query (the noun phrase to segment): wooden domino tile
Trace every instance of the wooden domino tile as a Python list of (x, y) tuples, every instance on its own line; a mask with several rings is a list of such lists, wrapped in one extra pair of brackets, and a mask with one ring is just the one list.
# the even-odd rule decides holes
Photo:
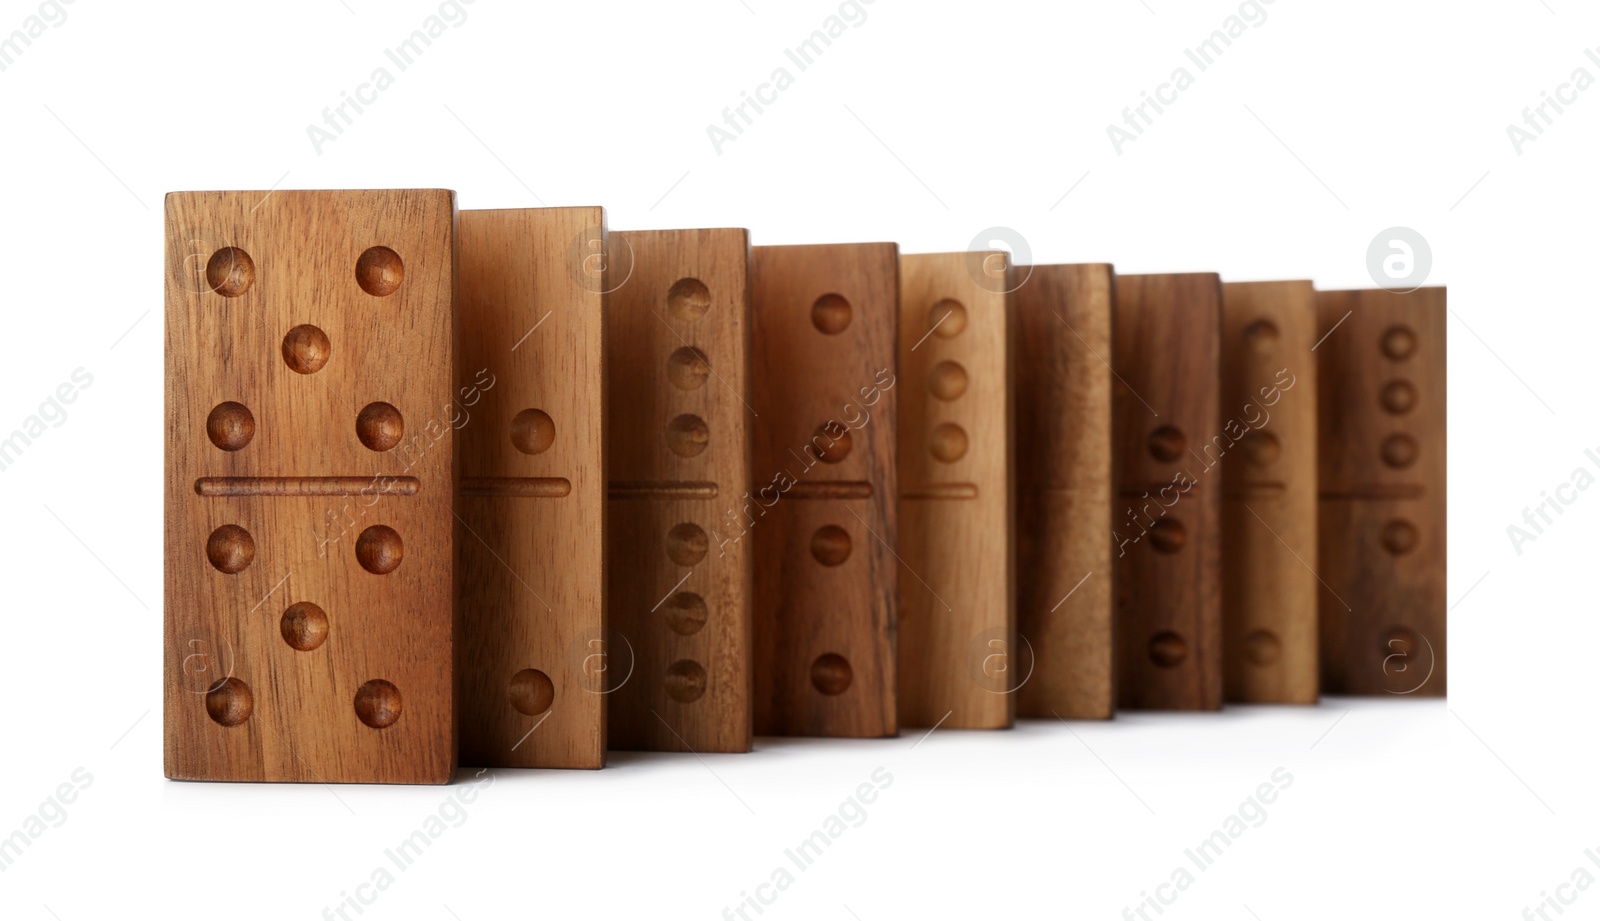
[(899, 715), (902, 725), (956, 728), (1003, 728), (1013, 722), (1015, 673), (1014, 564), (1011, 550), (1012, 508), (1009, 323), (1003, 272), (989, 273), (988, 262), (1003, 264), (1003, 253), (949, 253), (901, 256), (900, 381), (905, 382), (899, 407), (900, 555)]
[(452, 434), (462, 408), (455, 402), (452, 339), (456, 228), (454, 194), (443, 190), (172, 193), (166, 199), (165, 686), (165, 771), (175, 779), (329, 782), (444, 783), (452, 777), (456, 752), (452, 684)]
[(457, 503), (458, 601), (462, 631), (456, 669), (462, 763), (470, 766), (601, 768), (605, 759), (605, 664), (603, 400), (602, 324), (604, 212), (598, 207), (461, 211), (457, 364), (477, 395), (458, 431), (458, 460), (461, 476)]
[(1100, 719), (1112, 717), (1116, 701), (1113, 664), (1114, 610), (1114, 547), (1111, 535), (1114, 489), (1112, 387), (1114, 273), (1109, 265), (1050, 265), (1014, 268), (1016, 288), (1010, 294), (1018, 330), (1014, 363), (1017, 506), (1017, 613), (1019, 640), (1031, 654), (1031, 669), (1017, 691), (1017, 714), (1028, 717)]
[(1380, 290), (1317, 293), (1319, 398), (1319, 570), (1323, 583), (1320, 606), (1322, 691), (1332, 694), (1446, 695), (1446, 290), (1440, 286), (1401, 294)]
[(897, 730), (894, 650), (899, 564), (894, 555), (897, 498), (895, 389), (898, 307), (898, 247), (894, 243), (754, 247), (751, 267), (753, 434), (756, 520), (750, 531), (755, 553), (755, 727), (758, 734), (867, 737), (893, 736)]
[(744, 229), (612, 232), (607, 246), (608, 297), (606, 321), (609, 491), (607, 573), (612, 630), (610, 668), (628, 670), (608, 695), (610, 746), (614, 749), (719, 752), (748, 752), (752, 740), (751, 649), (752, 551), (747, 534), (756, 509), (751, 490), (749, 345), (749, 242)]
[(1317, 558), (1317, 402), (1315, 293), (1309, 281), (1230, 283), (1223, 286), (1222, 391), (1223, 437), (1229, 445), (1223, 464), (1223, 604), (1225, 697), (1231, 701), (1262, 703), (1315, 703), (1318, 698), (1317, 605), (1320, 588), (1314, 568)]
[(1221, 515), (1222, 482), (1217, 469), (1227, 448), (1219, 411), (1221, 302), (1219, 278), (1213, 274), (1118, 276), (1116, 284), (1115, 407), (1119, 494), (1113, 526), (1115, 540), (1119, 706), (1130, 709), (1215, 710), (1222, 704)]

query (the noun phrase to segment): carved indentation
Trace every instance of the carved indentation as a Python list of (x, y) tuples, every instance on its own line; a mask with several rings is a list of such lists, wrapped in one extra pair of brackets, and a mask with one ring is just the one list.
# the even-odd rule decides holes
[(285, 610), (280, 619), (280, 635), (290, 647), (299, 651), (310, 651), (316, 649), (326, 640), (329, 630), (328, 616), (320, 606), (310, 602), (297, 602)]
[(1277, 326), (1267, 319), (1260, 319), (1251, 323), (1245, 328), (1243, 333), (1245, 342), (1250, 352), (1257, 357), (1269, 357), (1276, 352), (1280, 336)]
[(1156, 499), (1163, 489), (1177, 487), (1188, 493), (1209, 488), (1204, 480), (1188, 479), (1181, 481), (1176, 480), (1144, 482), (1134, 480), (1124, 480), (1118, 483), (1117, 494), (1122, 498)]
[(708, 312), (711, 301), (709, 290), (705, 284), (696, 278), (689, 277), (680, 279), (670, 287), (667, 297), (667, 307), (672, 316), (680, 320), (687, 321), (698, 320)]
[(1385, 385), (1380, 394), (1380, 402), (1384, 409), (1391, 414), (1400, 415), (1407, 413), (1414, 407), (1417, 401), (1417, 389), (1407, 380), (1394, 380)]
[(853, 440), (849, 428), (835, 420), (816, 427), (810, 442), (819, 460), (831, 464), (839, 463), (847, 457), (853, 448)]
[(1147, 442), (1149, 452), (1157, 460), (1166, 463), (1174, 462), (1182, 456), (1187, 446), (1186, 435), (1178, 428), (1171, 425), (1163, 425), (1150, 432)]
[(608, 484), (608, 499), (703, 499), (716, 498), (719, 490), (717, 483), (708, 481), (616, 481)]
[(812, 305), (811, 316), (813, 324), (818, 330), (828, 335), (837, 335), (849, 326), (852, 316), (852, 309), (848, 300), (839, 294), (831, 293), (822, 296)]
[(681, 390), (694, 390), (704, 385), (710, 373), (709, 363), (703, 352), (696, 347), (684, 346), (675, 350), (668, 358), (668, 377), (673, 386)]
[(358, 476), (324, 476), (320, 477), (204, 477), (196, 480), (195, 492), (202, 497), (244, 497), (249, 496), (306, 497), (349, 496), (366, 492), (370, 494), (406, 496), (416, 495), (420, 488), (420, 481), (414, 477)]
[(1178, 667), (1185, 659), (1187, 654), (1187, 644), (1181, 635), (1174, 631), (1167, 630), (1157, 633), (1150, 639), (1147, 650), (1149, 657), (1153, 663), (1164, 668)]
[(376, 729), (382, 729), (392, 725), (401, 717), (402, 701), (399, 689), (389, 681), (382, 679), (372, 679), (360, 686), (354, 698), (354, 707), (358, 718), (363, 724)]
[(205, 694), (205, 705), (207, 713), (212, 720), (225, 727), (233, 727), (244, 723), (253, 711), (253, 695), (247, 683), (236, 677), (228, 677), (219, 682)]
[(666, 540), (666, 551), (669, 558), (678, 565), (691, 566), (698, 564), (707, 555), (709, 548), (709, 539), (705, 531), (694, 523), (684, 522), (676, 525), (669, 530)]
[(1415, 333), (1408, 327), (1404, 325), (1396, 325), (1388, 328), (1383, 334), (1381, 341), (1381, 348), (1385, 355), (1393, 360), (1400, 361), (1408, 358), (1414, 353), (1417, 342)]
[(962, 427), (954, 423), (947, 422), (939, 425), (930, 432), (929, 449), (933, 457), (942, 462), (952, 463), (962, 458), (967, 452), (969, 443), (967, 434)]
[(934, 304), (929, 310), (928, 321), (930, 330), (942, 338), (953, 338), (961, 334), (966, 328), (968, 319), (966, 310), (960, 302), (953, 299), (943, 299)]
[(836, 525), (826, 525), (814, 531), (810, 543), (810, 550), (813, 557), (822, 565), (832, 567), (839, 566), (849, 558), (852, 548), (852, 541), (848, 531)]
[(525, 668), (513, 675), (508, 684), (508, 697), (512, 708), (525, 715), (534, 716), (546, 712), (553, 703), (555, 692), (553, 682), (544, 672), (533, 668)]
[(1240, 499), (1268, 499), (1280, 497), (1284, 494), (1287, 488), (1286, 484), (1280, 481), (1266, 481), (1225, 486), (1224, 497), (1229, 500)]
[(674, 633), (683, 636), (693, 635), (703, 628), (709, 616), (708, 607), (703, 597), (693, 592), (678, 592), (666, 601), (661, 610), (668, 626)]
[(473, 497), (556, 498), (567, 497), (571, 491), (571, 481), (562, 477), (463, 477), (458, 495)]
[(707, 676), (703, 667), (695, 661), (685, 659), (673, 663), (666, 672), (665, 688), (669, 696), (674, 700), (681, 703), (689, 703), (698, 699), (705, 693), (707, 686)]
[(229, 524), (215, 529), (209, 536), (206, 543), (206, 555), (211, 564), (219, 571), (229, 574), (239, 573), (250, 565), (255, 555), (255, 546), (252, 536), (241, 526)]
[(1245, 435), (1239, 442), (1241, 451), (1246, 459), (1252, 464), (1259, 467), (1266, 467), (1276, 462), (1281, 454), (1281, 445), (1276, 436), (1269, 432), (1255, 431)]
[(535, 455), (542, 453), (551, 447), (556, 436), (555, 426), (550, 416), (542, 410), (530, 408), (521, 411), (513, 418), (510, 428), (510, 439), (515, 448), (524, 454)]
[(1175, 554), (1185, 545), (1187, 535), (1185, 527), (1177, 520), (1170, 518), (1163, 518), (1152, 525), (1149, 530), (1149, 535), (1153, 549), (1165, 554)]
[(362, 253), (358, 259), (355, 272), (359, 286), (368, 294), (377, 297), (386, 297), (398, 289), (403, 281), (404, 267), (401, 258), (395, 251), (385, 246), (373, 246)]
[(1319, 495), (1319, 499), (1338, 500), (1363, 499), (1418, 499), (1426, 496), (1426, 488), (1421, 484), (1356, 484), (1346, 489), (1321, 491)]
[(1420, 541), (1419, 531), (1412, 523), (1403, 519), (1395, 519), (1386, 523), (1382, 529), (1381, 538), (1382, 544), (1387, 551), (1397, 556), (1404, 555), (1414, 550)]
[(247, 252), (237, 247), (225, 247), (216, 251), (206, 263), (206, 281), (211, 290), (220, 295), (231, 298), (241, 296), (250, 288), (255, 279), (255, 269), (253, 261)]
[(208, 438), (217, 447), (225, 451), (236, 451), (245, 447), (252, 440), (255, 430), (255, 421), (249, 409), (239, 402), (228, 401), (218, 404), (208, 415), (206, 426)]
[(1383, 637), (1381, 653), (1386, 658), (1392, 656), (1409, 657), (1415, 655), (1420, 649), (1420, 644), (1415, 633), (1407, 627), (1397, 625), (1390, 628)]
[(401, 563), (403, 555), (403, 543), (399, 534), (392, 528), (385, 525), (373, 525), (363, 530), (357, 539), (356, 548), (356, 557), (361, 567), (374, 574), (386, 574), (394, 571)]
[(900, 498), (911, 500), (970, 500), (979, 498), (979, 489), (976, 483), (937, 483), (903, 487), (900, 492)]
[(873, 492), (872, 483), (865, 481), (804, 481), (793, 483), (785, 494), (787, 498), (809, 500), (860, 499), (872, 498)]
[(853, 679), (853, 671), (848, 661), (843, 656), (833, 653), (828, 653), (818, 657), (812, 664), (810, 672), (811, 681), (816, 690), (827, 696), (836, 696), (848, 689)]
[(1388, 437), (1383, 443), (1381, 449), (1381, 456), (1384, 463), (1389, 466), (1398, 469), (1402, 469), (1410, 466), (1416, 461), (1418, 454), (1418, 446), (1416, 441), (1410, 436), (1403, 434), (1396, 434)]
[(666, 439), (668, 448), (677, 456), (686, 458), (697, 456), (705, 450), (709, 442), (709, 429), (705, 420), (695, 414), (681, 414), (669, 422), (666, 429)]
[(1269, 666), (1277, 662), (1281, 654), (1281, 642), (1273, 632), (1263, 629), (1250, 632), (1244, 639), (1244, 650), (1247, 661), (1256, 666), (1261, 667)]
[(381, 401), (368, 404), (359, 412), (356, 422), (356, 433), (359, 441), (370, 450), (381, 452), (390, 450), (400, 442), (404, 433), (404, 420), (399, 410), (391, 404)]
[(928, 385), (930, 392), (935, 398), (948, 402), (958, 399), (966, 392), (969, 383), (967, 373), (962, 365), (957, 362), (945, 360), (936, 364), (929, 372)]
[(303, 324), (293, 328), (285, 335), (281, 347), (282, 356), (287, 365), (297, 373), (304, 375), (315, 373), (325, 366), (331, 354), (331, 344), (325, 332), (315, 325)]

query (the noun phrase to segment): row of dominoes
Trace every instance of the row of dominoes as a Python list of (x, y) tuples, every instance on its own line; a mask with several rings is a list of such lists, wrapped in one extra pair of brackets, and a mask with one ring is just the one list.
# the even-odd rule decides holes
[(1000, 252), (901, 255), (895, 243), (751, 247), (744, 229), (606, 232), (601, 208), (459, 211), (448, 190), (172, 193), (166, 202), (165, 772), (180, 779), (445, 783), (457, 765), (600, 768), (608, 749), (747, 752), (755, 734), (885, 737), (905, 726), (1003, 728), (1017, 717), (1108, 718), (1116, 708), (1217, 709), (1224, 700), (1312, 703), (1320, 693), (1444, 693), (1444, 290), (1316, 292), (1309, 282), (1222, 284), (1214, 274), (1117, 276), (1108, 265), (1015, 266)]

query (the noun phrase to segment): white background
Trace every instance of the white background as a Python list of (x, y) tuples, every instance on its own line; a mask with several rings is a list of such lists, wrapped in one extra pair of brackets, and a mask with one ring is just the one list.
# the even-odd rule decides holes
[[(440, 186), (457, 189), (462, 208), (604, 204), (613, 229), (746, 225), (757, 244), (892, 239), (909, 252), (961, 249), (992, 224), (1017, 228), (1039, 262), (1112, 261), (1123, 272), (1217, 270), (1228, 280), (1311, 277), (1322, 287), (1368, 286), (1365, 251), (1380, 229), (1409, 225), (1431, 241), (1434, 283), (1449, 284), (1451, 699), (1326, 700), (1319, 708), (1230, 707), (1221, 715), (1125, 715), (1108, 724), (1029, 723), (1008, 732), (909, 732), (895, 741), (764, 740), (746, 756), (616, 755), (604, 772), (500, 772), (454, 826), (359, 917), (485, 920), (509, 917), (722, 917), (879, 766), (895, 779), (853, 827), (760, 917), (875, 921), (911, 917), (1122, 917), (1280, 766), (1294, 783), (1162, 919), (1519, 918), (1600, 847), (1594, 779), (1595, 528), (1600, 496), (1585, 493), (1519, 555), (1505, 532), (1600, 446), (1594, 411), (1596, 154), (1600, 92), (1589, 90), (1519, 155), (1505, 127), (1569, 77), (1600, 38), (1600, 15), (1574, 0), (1447, 3), (1280, 0), (1119, 157), (1104, 130), (1238, 7), (1226, 0), (941, 3), (881, 0), (719, 155), (705, 133), (838, 6), (828, 0), (529, 4), (480, 0), (320, 155), (305, 133), (438, 6), (424, 0), (134, 4), (79, 0), (0, 75), (4, 202), (0, 207), (1, 431), (10, 432), (80, 366), (94, 377), (66, 415), (0, 475), (5, 596), (0, 705), (0, 835), (10, 834), (80, 766), (93, 783), (0, 879), (0, 914), (13, 919), (161, 916), (316, 918), (367, 879), (391, 848), (463, 789), (177, 784), (161, 777), (161, 196), (175, 189)], [(39, 4), (4, 0), (0, 34), (22, 25)], [(1586, 891), (1568, 915), (1600, 914), (1600, 890)]]

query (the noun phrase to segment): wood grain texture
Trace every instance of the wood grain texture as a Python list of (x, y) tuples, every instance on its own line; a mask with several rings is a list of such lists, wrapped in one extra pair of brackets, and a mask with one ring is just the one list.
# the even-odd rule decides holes
[(458, 600), (462, 633), (456, 669), (462, 763), (470, 766), (600, 768), (605, 759), (605, 649), (603, 389), (603, 209), (551, 208), (460, 212), (458, 363), (464, 375), (483, 382), (457, 437), (462, 484), (457, 502)]
[[(452, 514), (454, 394), (452, 327), (456, 235), (454, 194), (445, 190), (343, 191), (175, 192), (166, 199), (165, 684), (165, 771), (174, 779), (330, 782), (443, 783), (451, 779), (456, 753), (452, 684)], [(365, 478), (363, 490), (200, 496), (195, 485), (203, 477)], [(414, 477), (412, 494), (392, 486)]]
[(1103, 719), (1112, 717), (1116, 698), (1114, 680), (1114, 580), (1112, 526), (1114, 490), (1112, 387), (1114, 276), (1110, 265), (1052, 265), (1015, 268), (1011, 305), (1018, 328), (1015, 357), (1018, 633), (1032, 653), (1032, 673), (1017, 691), (1017, 713), (1025, 717)]
[(1231, 442), (1223, 462), (1223, 600), (1225, 697), (1230, 701), (1261, 703), (1315, 703), (1318, 697), (1317, 606), (1320, 589), (1313, 567), (1317, 558), (1317, 403), (1315, 291), (1309, 281), (1226, 283), (1223, 289), (1222, 402), (1224, 437)]
[(757, 734), (863, 737), (894, 736), (897, 730), (894, 659), (899, 565), (894, 555), (897, 499), (895, 386), (899, 284), (896, 243), (754, 247), (751, 269), (754, 469), (760, 518), (750, 531), (755, 551), (755, 725)]
[(1227, 449), (1219, 415), (1221, 298), (1218, 276), (1198, 274), (1119, 276), (1116, 285), (1117, 312), (1113, 366), (1119, 379), (1115, 392), (1119, 496), (1115, 522), (1119, 706), (1131, 709), (1218, 710), (1222, 700), (1221, 545), (1221, 478), (1216, 469)]
[[(608, 478), (612, 488), (607, 535), (613, 668), (632, 667), (628, 677), (608, 695), (610, 744), (613, 749), (719, 752), (748, 752), (752, 737), (750, 605), (752, 600), (751, 541), (745, 538), (756, 513), (751, 494), (749, 347), (748, 236), (743, 229), (619, 232), (608, 235), (607, 270), (615, 288), (607, 296)], [(631, 650), (632, 663), (620, 662), (622, 649)]]
[[(959, 728), (1003, 728), (1012, 724), (1016, 678), (1011, 453), (1010, 338), (1003, 253), (949, 253), (902, 256), (899, 391), (900, 559), (899, 714), (902, 725)], [(934, 394), (957, 379), (966, 381), (959, 395), (943, 400)]]
[(1446, 693), (1446, 290), (1440, 286), (1401, 294), (1378, 290), (1317, 293), (1318, 336), (1327, 335), (1317, 350), (1319, 383), (1319, 572), (1324, 583), (1319, 608), (1323, 692), (1333, 694), (1413, 694), (1443, 697)]

